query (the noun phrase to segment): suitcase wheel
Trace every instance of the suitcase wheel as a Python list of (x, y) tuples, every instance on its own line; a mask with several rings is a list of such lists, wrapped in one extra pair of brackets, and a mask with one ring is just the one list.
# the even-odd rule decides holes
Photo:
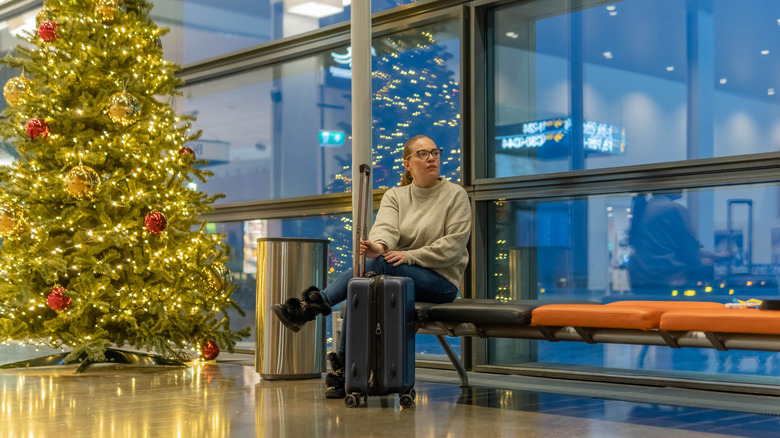
[(414, 397), (410, 394), (405, 394), (400, 396), (400, 404), (402, 408), (410, 408), (414, 403)]
[(351, 393), (345, 396), (345, 404), (347, 408), (353, 408), (357, 407), (361, 405), (363, 401), (367, 401), (367, 395), (359, 393)]

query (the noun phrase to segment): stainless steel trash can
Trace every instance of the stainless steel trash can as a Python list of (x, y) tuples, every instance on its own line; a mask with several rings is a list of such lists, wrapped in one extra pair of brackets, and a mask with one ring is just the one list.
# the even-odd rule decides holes
[(313, 285), (321, 289), (326, 285), (327, 267), (327, 240), (286, 238), (260, 238), (257, 242), (257, 279), (256, 346), (255, 368), (263, 379), (296, 379), (319, 378), (325, 370), (325, 317), (319, 315), (315, 321), (311, 321), (295, 333), (285, 328), (269, 309), (273, 304), (282, 303), (292, 297), (300, 298), (302, 291)]

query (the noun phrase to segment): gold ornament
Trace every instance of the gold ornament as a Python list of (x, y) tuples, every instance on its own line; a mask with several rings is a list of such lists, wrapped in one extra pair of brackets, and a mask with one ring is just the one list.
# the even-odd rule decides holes
[(8, 237), (17, 235), (25, 229), (26, 225), (26, 219), (22, 209), (10, 203), (0, 203), (0, 237)]
[(222, 262), (215, 262), (211, 264), (211, 266), (204, 267), (203, 272), (207, 280), (207, 284), (210, 291), (215, 292), (223, 292), (229, 287), (232, 281), (232, 277), (228, 268)]
[(4, 96), (9, 106), (16, 106), (25, 103), (27, 98), (30, 96), (30, 92), (33, 84), (32, 80), (29, 79), (24, 76), (18, 76), (10, 79), (5, 85), (3, 91)]
[(66, 188), (69, 194), (80, 200), (87, 199), (92, 199), (97, 193), (100, 183), (100, 179), (97, 173), (92, 168), (80, 164), (69, 171), (65, 178)]
[(119, 11), (126, 12), (126, 6), (124, 0), (98, 0), (94, 9), (95, 16), (104, 24), (108, 24), (114, 21), (117, 17)]
[(108, 107), (108, 114), (111, 120), (124, 126), (128, 126), (136, 122), (140, 117), (141, 108), (139, 102), (132, 94), (125, 92), (119, 92), (114, 94), (109, 98)]

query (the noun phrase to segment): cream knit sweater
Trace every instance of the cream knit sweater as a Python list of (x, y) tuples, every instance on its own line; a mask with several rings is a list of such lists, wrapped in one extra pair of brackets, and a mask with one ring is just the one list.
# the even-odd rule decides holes
[(441, 177), (439, 183), (430, 188), (420, 188), (413, 183), (406, 186), (392, 188), (384, 194), (375, 222), (369, 234), (368, 240), (383, 244), (390, 250), (404, 251), (410, 265), (418, 265), (435, 271), (459, 288), (461, 279), (468, 261), (467, 242), (470, 235), (472, 219), (470, 202), (465, 190)]

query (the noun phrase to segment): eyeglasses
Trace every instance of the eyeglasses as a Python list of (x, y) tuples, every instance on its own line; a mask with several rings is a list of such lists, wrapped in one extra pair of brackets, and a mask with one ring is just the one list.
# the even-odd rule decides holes
[[(442, 149), (440, 148), (435, 148), (437, 149), (425, 150), (419, 150), (414, 153), (415, 154), (421, 159), (423, 160), (427, 160), (429, 156), (429, 153), (436, 161), (436, 159), (440, 159), (442, 153)], [(410, 155), (407, 159), (411, 156), (412, 155)]]

